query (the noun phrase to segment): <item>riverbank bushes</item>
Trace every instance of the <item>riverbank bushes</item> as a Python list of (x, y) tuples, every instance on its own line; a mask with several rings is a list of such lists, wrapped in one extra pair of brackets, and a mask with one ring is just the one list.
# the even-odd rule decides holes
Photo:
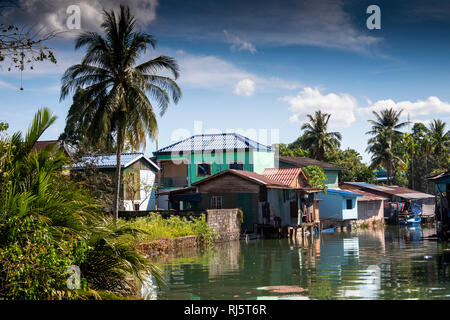
[(210, 246), (218, 235), (214, 230), (210, 228), (206, 221), (205, 215), (202, 215), (198, 218), (193, 217), (189, 220), (182, 216), (182, 218), (175, 216), (165, 219), (160, 214), (152, 213), (149, 217), (137, 218), (124, 223), (129, 223), (132, 227), (142, 231), (142, 233), (139, 237), (139, 242), (150, 242), (159, 239), (170, 239), (187, 236), (198, 236), (201, 244), (206, 246)]

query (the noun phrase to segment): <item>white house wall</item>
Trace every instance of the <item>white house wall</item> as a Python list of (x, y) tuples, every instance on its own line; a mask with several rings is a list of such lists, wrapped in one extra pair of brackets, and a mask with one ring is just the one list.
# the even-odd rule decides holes
[[(141, 211), (150, 210), (155, 210), (155, 190), (152, 189), (147, 191), (142, 189), (146, 189), (148, 185), (154, 187), (155, 183), (155, 173), (150, 170), (140, 170), (140, 178), (141, 186), (140, 195), (140, 199), (145, 199), (142, 203), (141, 200), (134, 200), (134, 204), (140, 204), (139, 208)], [(132, 200), (126, 200), (123, 202), (124, 210), (129, 211), (134, 211), (134, 205)], [(147, 197), (147, 192), (151, 194)], [(143, 186), (147, 186), (144, 188)], [(166, 204), (167, 207), (167, 201)]]
[[(140, 192), (140, 199), (145, 199), (140, 205), (140, 210), (154, 210), (155, 208), (155, 191), (153, 188), (150, 190), (146, 192), (145, 188), (142, 188)], [(140, 177), (141, 185), (149, 186), (154, 187), (155, 185), (155, 174), (153, 171), (149, 170), (140, 170)]]
[[(354, 219), (358, 219), (357, 204), (356, 198), (351, 198), (343, 197), (342, 200), (342, 209), (343, 207), (342, 214), (342, 218), (343, 220)], [(346, 209), (346, 201), (351, 199), (352, 201), (352, 209)]]

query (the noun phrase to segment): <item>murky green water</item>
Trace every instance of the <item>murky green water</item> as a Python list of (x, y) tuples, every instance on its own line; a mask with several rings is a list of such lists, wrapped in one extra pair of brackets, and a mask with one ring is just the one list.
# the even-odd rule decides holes
[(157, 291), (157, 299), (450, 299), (450, 244), (421, 239), (434, 233), (434, 229), (428, 229), (400, 227), (389, 227), (381, 230), (363, 230), (322, 235), (312, 240), (300, 241), (286, 239), (276, 240), (264, 240), (238, 241), (223, 244), (202, 252), (192, 251), (184, 252), (181, 257), (167, 258), (159, 264), (164, 270), (168, 286)]

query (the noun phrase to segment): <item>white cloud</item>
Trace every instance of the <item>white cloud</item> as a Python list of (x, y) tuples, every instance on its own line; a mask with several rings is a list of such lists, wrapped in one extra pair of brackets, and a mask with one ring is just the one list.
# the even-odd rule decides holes
[(247, 50), (251, 52), (262, 47), (302, 45), (337, 49), (361, 53), (367, 55), (383, 55), (377, 50), (377, 46), (384, 38), (362, 27), (361, 21), (365, 21), (365, 12), (361, 10), (361, 15), (355, 15), (349, 11), (345, 0), (289, 0), (284, 5), (280, 5), (279, 1), (231, 1), (230, 5), (210, 6), (187, 8), (185, 13), (188, 18), (184, 21), (177, 16), (165, 16), (156, 27), (163, 33), (170, 35), (176, 34), (201, 40), (208, 39), (215, 41), (222, 39), (226, 42), (231, 43), (234, 50)]
[(239, 37), (235, 35), (231, 34), (226, 30), (223, 31), (227, 39), (227, 41), (231, 43), (231, 49), (234, 51), (241, 51), (246, 50), (252, 53), (253, 55), (257, 51), (253, 44), (247, 41), (243, 40)]
[(254, 93), (255, 89), (255, 83), (253, 80), (249, 79), (243, 79), (236, 84), (234, 91), (235, 94), (240, 95), (250, 96)]
[(293, 122), (302, 122), (306, 121), (305, 115), (312, 114), (317, 110), (331, 114), (329, 125), (333, 127), (349, 127), (355, 120), (355, 112), (358, 106), (356, 99), (351, 95), (343, 93), (338, 94), (332, 93), (326, 94), (322, 94), (319, 88), (306, 87), (295, 96), (286, 96), (280, 99), (290, 104), (289, 111), (293, 112), (293, 114), (289, 120)]
[(299, 88), (300, 84), (296, 81), (292, 81), (276, 77), (259, 76), (242, 69), (235, 65), (219, 57), (195, 55), (184, 52), (182, 53), (175, 53), (175, 57), (180, 66), (180, 75), (179, 82), (181, 86), (187, 86), (193, 88), (208, 89), (233, 90), (235, 94), (248, 96), (259, 90), (263, 90), (267, 92), (271, 90), (291, 90)]
[(361, 109), (363, 112), (370, 113), (373, 111), (380, 111), (387, 108), (392, 108), (395, 110), (399, 110), (403, 109), (403, 113), (405, 116), (409, 113), (411, 117), (420, 116), (425, 116), (429, 115), (436, 114), (450, 113), (450, 104), (447, 102), (441, 101), (438, 97), (434, 96), (430, 96), (425, 100), (418, 100), (414, 102), (408, 101), (404, 101), (396, 102), (391, 99), (379, 100), (373, 103), (369, 101), (369, 107)]
[[(70, 5), (77, 5), (80, 7), (81, 21), (81, 31), (99, 31), (102, 20), (102, 9), (109, 10), (113, 9), (117, 11), (122, 2), (117, 0), (80, 0), (75, 2), (72, 0), (19, 0), (17, 6), (5, 12), (6, 18), (11, 20), (13, 24), (22, 23), (28, 24), (32, 20), (34, 29), (45, 34), (55, 32), (62, 32), (60, 35), (64, 37), (72, 37), (78, 35), (79, 30), (67, 30), (66, 22), (69, 16), (66, 11)], [(147, 25), (156, 19), (156, 9), (158, 5), (158, 0), (150, 0), (146, 1), (136, 0), (127, 0), (126, 4), (139, 25), (143, 26)]]

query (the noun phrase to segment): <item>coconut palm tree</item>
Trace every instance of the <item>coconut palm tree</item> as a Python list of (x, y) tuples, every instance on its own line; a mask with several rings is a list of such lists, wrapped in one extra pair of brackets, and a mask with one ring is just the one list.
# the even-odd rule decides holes
[(402, 136), (402, 132), (398, 130), (404, 127), (410, 122), (400, 122), (399, 119), (403, 110), (396, 111), (392, 108), (388, 109), (386, 108), (379, 113), (375, 111), (372, 112), (377, 120), (368, 120), (372, 125), (371, 130), (366, 133), (375, 136), (369, 139), (368, 144), (367, 151), (373, 154), (372, 159), (372, 168), (381, 165), (385, 167), (387, 171), (388, 185), (390, 182), (390, 178), (392, 174), (394, 163), (395, 161), (399, 161), (403, 162), (397, 154), (396, 154), (394, 146)]
[(329, 150), (334, 147), (339, 147), (342, 136), (339, 132), (328, 132), (328, 122), (330, 118), (331, 114), (323, 113), (318, 109), (313, 116), (309, 114), (307, 116), (309, 119), (309, 123), (304, 123), (301, 127), (302, 130), (304, 130), (303, 139), (304, 144), (308, 145), (310, 153), (312, 157), (318, 160), (323, 160), (325, 156), (325, 152)]
[(381, 166), (387, 169), (387, 183), (390, 184), (390, 180), (392, 176), (393, 169), (395, 164), (400, 164), (404, 165), (403, 160), (399, 156), (395, 154), (392, 141), (388, 131), (381, 131), (376, 137), (369, 139), (369, 144), (366, 150), (367, 151), (372, 154), (371, 161), (371, 168), (373, 169)]
[(433, 122), (429, 126), (430, 142), (432, 153), (438, 158), (438, 162), (440, 162), (440, 159), (447, 149), (450, 141), (446, 133), (445, 129), (446, 123), (439, 119), (433, 119)]
[(368, 120), (372, 125), (372, 130), (365, 134), (378, 135), (382, 131), (386, 131), (389, 136), (390, 134), (392, 138), (397, 137), (402, 135), (402, 131), (398, 131), (409, 123), (408, 121), (399, 123), (399, 119), (403, 110), (396, 111), (392, 108), (389, 109), (385, 109), (378, 113), (374, 110), (373, 113), (377, 120)]
[[(177, 104), (181, 96), (181, 91), (175, 81), (179, 74), (179, 67), (173, 58), (165, 56), (160, 56), (139, 64), (137, 63), (149, 46), (155, 48), (156, 42), (153, 36), (136, 30), (136, 19), (131, 16), (128, 8), (121, 6), (118, 16), (112, 11), (103, 11), (104, 20), (101, 26), (105, 32), (105, 36), (92, 32), (83, 33), (76, 40), (75, 49), (86, 48), (86, 52), (80, 64), (74, 65), (67, 69), (62, 78), (61, 101), (80, 87), (84, 89), (85, 103), (80, 103), (82, 110), (77, 110), (81, 119), (86, 119), (88, 141), (94, 145), (98, 141), (102, 141), (108, 134), (113, 133), (115, 137), (117, 161), (114, 200), (114, 216), (117, 221), (118, 216), (121, 169), (120, 165), (122, 149), (125, 141), (136, 149), (145, 145), (146, 135), (156, 140), (157, 136), (157, 122), (154, 110), (154, 105), (158, 107), (162, 116), (167, 109), (171, 100)], [(169, 71), (173, 77), (158, 75), (159, 71)], [(153, 99), (151, 103), (148, 96)]]

